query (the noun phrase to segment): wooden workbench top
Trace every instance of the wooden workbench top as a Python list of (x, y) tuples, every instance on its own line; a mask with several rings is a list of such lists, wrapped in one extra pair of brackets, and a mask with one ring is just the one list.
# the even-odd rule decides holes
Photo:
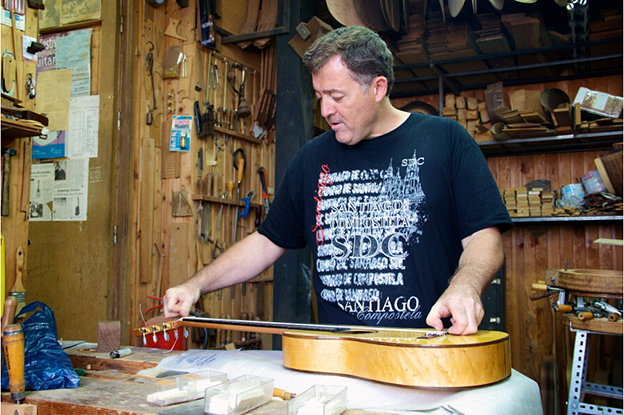
[[(136, 374), (138, 371), (154, 367), (165, 357), (184, 352), (178, 351), (166, 354), (160, 349), (132, 347), (132, 354), (120, 359), (111, 359), (108, 353), (101, 353), (90, 351), (94, 344), (83, 344), (66, 350), (75, 368), (86, 369), (86, 376), (81, 376), (79, 388), (42, 391), (27, 391), (24, 403), (37, 405), (38, 415), (58, 414), (77, 415), (94, 415), (114, 413), (120, 415), (204, 415), (202, 399), (192, 402), (164, 407), (155, 406), (145, 402), (143, 381), (145, 377)], [(287, 414), (287, 403), (282, 401), (272, 401), (248, 413), (255, 415)], [(376, 412), (353, 410), (347, 410), (344, 415), (376, 414)], [(2, 402), (10, 402), (10, 393), (4, 392), (2, 396)]]
[[(125, 374), (127, 380), (121, 379), (122, 373), (108, 379), (105, 374), (89, 373), (81, 378), (81, 384), (79, 388), (26, 392), (25, 403), (37, 405), (38, 415), (51, 415), (55, 414), (74, 415), (95, 415), (115, 413), (117, 415), (204, 415), (204, 403), (203, 399), (187, 403), (162, 407), (151, 405), (145, 402), (143, 384), (138, 382), (131, 375)], [(264, 415), (285, 414), (287, 409), (287, 403), (282, 401), (272, 401), (248, 413), (255, 415)], [(345, 415), (375, 414), (375, 412), (352, 410), (346, 410)], [(2, 402), (10, 402), (10, 393), (2, 393)]]

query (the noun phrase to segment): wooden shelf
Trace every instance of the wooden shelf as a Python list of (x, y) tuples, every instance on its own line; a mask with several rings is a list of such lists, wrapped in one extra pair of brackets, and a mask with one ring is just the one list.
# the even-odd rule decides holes
[(584, 222), (607, 221), (623, 221), (623, 215), (582, 215), (580, 216), (560, 216), (538, 217), (512, 217), (512, 222), (517, 223), (531, 223), (554, 222)]
[(41, 132), (43, 127), (34, 125), (32, 123), (19, 120), (13, 120), (3, 117), (1, 121), (2, 142), (4, 143), (6, 138), (11, 139), (15, 139), (27, 137), (37, 136), (41, 135)]
[(567, 313), (563, 315), (563, 324), (569, 324), (570, 328), (574, 329), (601, 333), (621, 335), (623, 334), (623, 327), (624, 327), (622, 319), (615, 322), (611, 322), (606, 318), (595, 318), (588, 320), (581, 320), (573, 314)]
[(583, 133), (530, 138), (483, 142), (478, 143), (485, 157), (511, 156), (533, 154), (555, 153), (581, 151), (594, 150), (607, 150), (611, 149), (613, 144), (623, 140), (623, 133), (620, 129), (619, 131), (590, 133)]

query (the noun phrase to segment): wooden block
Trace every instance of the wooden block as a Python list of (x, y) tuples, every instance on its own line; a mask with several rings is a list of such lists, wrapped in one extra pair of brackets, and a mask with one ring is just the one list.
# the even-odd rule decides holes
[(447, 106), (443, 108), (443, 116), (456, 116), (456, 110), (454, 106)]
[(469, 120), (478, 120), (479, 118), (478, 111), (476, 110), (466, 110), (466, 119)]
[(98, 343), (97, 352), (109, 352), (120, 349), (120, 329), (121, 331), (120, 321), (99, 321), (98, 324)]
[(573, 124), (572, 116), (571, 116), (569, 108), (557, 108), (552, 113), (559, 127), (560, 126), (572, 126)]
[(188, 246), (189, 234), (189, 223), (170, 223), (169, 227), (171, 234), (170, 240), (169, 261), (169, 286), (172, 287), (180, 284), (188, 279), (189, 250)]
[(479, 109), (479, 115), (482, 123), (485, 124), (489, 123), (491, 120), (488, 112), (487, 109), (481, 110), (483, 109)]
[(16, 404), (5, 402), (1, 402), (1, 408), (0, 412), (5, 412), (6, 414), (17, 415), (37, 415), (37, 406), (33, 404)]
[(470, 110), (477, 110), (478, 108), (478, 102), (476, 98), (474, 97), (468, 97), (466, 102), (467, 104), (467, 109)]
[(181, 176), (181, 153), (176, 151), (177, 152), (172, 152), (167, 149), (163, 153), (162, 162), (163, 164), (162, 168), (163, 174), (163, 179), (178, 178)]
[(466, 102), (464, 97), (460, 96), (459, 96), (455, 98), (456, 104), (456, 108), (461, 109), (465, 109), (466, 107)]
[(573, 130), (575, 131), (579, 131), (581, 126), (582, 121), (581, 118), (581, 112), (580, 103), (576, 102), (578, 103), (574, 103), (573, 108), (573, 116), (574, 126)]
[(466, 110), (463, 108), (458, 108), (457, 111), (457, 116), (458, 120), (464, 120), (465, 123), (466, 117)]
[(467, 123), (466, 128), (470, 135), (474, 138), (476, 131), (476, 125), (477, 121), (473, 120), (468, 120)]
[(445, 95), (445, 107), (452, 107), (454, 110), (456, 103), (455, 97), (453, 94), (449, 93)]

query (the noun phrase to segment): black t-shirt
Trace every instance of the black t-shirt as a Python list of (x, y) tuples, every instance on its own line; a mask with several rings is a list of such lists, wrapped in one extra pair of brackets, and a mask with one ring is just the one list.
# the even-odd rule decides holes
[(311, 246), (314, 257), (314, 287), (318, 302), (319, 323), (403, 327), (426, 327), (425, 320), (430, 309), (445, 289), (458, 264), (463, 249), (461, 240), (479, 230), (496, 225), (504, 232), (513, 226), (488, 166), (477, 144), (458, 123), (444, 118), (412, 113), (404, 123), (390, 133), (349, 146), (336, 142), (334, 131), (328, 131), (304, 145), (291, 161), (282, 184), (274, 200), (269, 214), (258, 231), (280, 247), (294, 249)]

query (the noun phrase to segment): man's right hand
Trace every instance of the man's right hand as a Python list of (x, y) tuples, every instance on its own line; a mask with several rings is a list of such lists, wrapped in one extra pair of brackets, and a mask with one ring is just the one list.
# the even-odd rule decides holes
[(163, 299), (164, 316), (167, 317), (188, 316), (192, 305), (196, 303), (199, 298), (200, 294), (199, 290), (195, 290), (183, 284), (168, 289)]

